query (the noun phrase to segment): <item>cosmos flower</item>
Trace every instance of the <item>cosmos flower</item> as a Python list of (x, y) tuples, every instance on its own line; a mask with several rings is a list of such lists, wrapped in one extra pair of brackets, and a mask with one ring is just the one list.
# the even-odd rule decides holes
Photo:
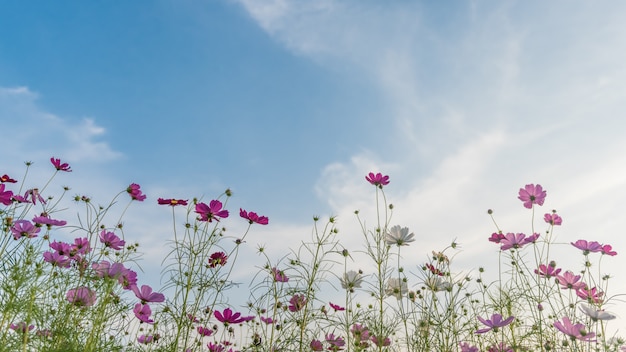
[(502, 315), (496, 313), (491, 316), (491, 319), (484, 319), (481, 317), (476, 317), (480, 322), (487, 326), (487, 328), (480, 329), (475, 332), (477, 334), (481, 334), (492, 330), (497, 331), (501, 327), (509, 325), (515, 318), (511, 316), (503, 320), (502, 319)]
[(595, 308), (583, 303), (581, 303), (579, 307), (580, 310), (594, 321), (603, 320), (611, 320), (616, 318), (616, 316), (603, 310), (599, 310), (595, 309)]
[(573, 324), (567, 316), (562, 318), (562, 322), (558, 321), (554, 322), (554, 326), (560, 331), (565, 334), (569, 336), (571, 340), (576, 340), (576, 339), (584, 341), (591, 341), (592, 338), (595, 337), (595, 333), (591, 332), (588, 332), (583, 324)]
[(403, 228), (398, 225), (394, 225), (385, 235), (385, 240), (388, 245), (408, 246), (408, 243), (415, 241), (413, 232), (409, 234), (409, 229), (406, 227)]
[(351, 270), (343, 274), (343, 278), (341, 280), (340, 278), (341, 285), (343, 289), (351, 290), (355, 288), (361, 288), (361, 287), (363, 280), (362, 274), (353, 270)]
[(49, 159), (57, 171), (71, 172), (72, 171), (71, 168), (68, 163), (61, 163), (61, 161), (60, 159), (56, 159), (53, 157)]
[(541, 185), (528, 184), (524, 188), (520, 188), (519, 193), (518, 199), (524, 202), (523, 203), (524, 207), (531, 209), (534, 204), (543, 205), (546, 195), (546, 191), (543, 190)]
[(378, 187), (381, 188), (386, 185), (389, 184), (389, 176), (385, 175), (384, 177), (381, 173), (374, 174), (373, 172), (370, 172), (365, 178), (369, 183)]
[(256, 223), (262, 225), (266, 225), (269, 223), (269, 219), (265, 216), (259, 216), (257, 213), (253, 212), (247, 212), (247, 211), (240, 208), (240, 217), (247, 219), (250, 224)]

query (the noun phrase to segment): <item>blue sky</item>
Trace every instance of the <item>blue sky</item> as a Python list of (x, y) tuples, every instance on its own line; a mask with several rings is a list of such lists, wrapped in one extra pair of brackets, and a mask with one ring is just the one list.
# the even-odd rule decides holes
[[(485, 210), (493, 207), (505, 232), (529, 232), (529, 216), (516, 198), (518, 189), (526, 183), (540, 183), (549, 191), (544, 210), (558, 209), (565, 223), (557, 232), (563, 244), (583, 238), (613, 244), (617, 252), (626, 254), (624, 203), (626, 192), (626, 29), (623, 25), (626, 4), (615, 1), (601, 3), (553, 1), (548, 3), (520, 1), (446, 3), (422, 1), (252, 1), (115, 1), (3, 2), (0, 6), (0, 116), (5, 144), (0, 160), (1, 173), (20, 174), (23, 160), (33, 160), (43, 168), (51, 154), (69, 161), (75, 170), (63, 180), (79, 193), (89, 193), (106, 200), (131, 182), (140, 183), (153, 203), (159, 197), (215, 197), (228, 187), (235, 191), (231, 211), (241, 207), (270, 216), (270, 226), (256, 231), (250, 243), (275, 243), (278, 256), (310, 234), (312, 215), (338, 215), (347, 246), (358, 246), (358, 227), (352, 215), (353, 210), (371, 211), (373, 193), (362, 177), (371, 170), (391, 175), (388, 196), (396, 206), (393, 223), (410, 227), (421, 243), (408, 258), (419, 264), (432, 249), (443, 248), (456, 237), (465, 250), (457, 258), (462, 265), (494, 265), (483, 254), (496, 252), (486, 239), (494, 230)], [(151, 219), (150, 224), (127, 219), (130, 229), (146, 246), (148, 263), (163, 250), (153, 240), (168, 236), (161, 223), (162, 208), (141, 205), (130, 214)], [(626, 262), (618, 255), (605, 268), (615, 275), (614, 292), (626, 292), (624, 276), (615, 270)]]

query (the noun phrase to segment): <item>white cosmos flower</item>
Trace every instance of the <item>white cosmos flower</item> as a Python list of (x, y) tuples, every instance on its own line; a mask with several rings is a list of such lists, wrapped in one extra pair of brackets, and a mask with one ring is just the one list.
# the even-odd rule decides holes
[(406, 227), (403, 228), (398, 225), (395, 225), (386, 233), (385, 238), (386, 243), (391, 246), (391, 245), (404, 246), (408, 245), (408, 243), (415, 241), (413, 232), (409, 234), (409, 229)]
[(425, 286), (435, 292), (448, 290), (452, 288), (452, 284), (448, 281), (444, 281), (441, 277), (435, 276), (437, 277), (430, 277), (424, 282)]
[(583, 303), (582, 303), (579, 308), (585, 314), (595, 321), (600, 320), (611, 320), (616, 318), (616, 316), (603, 310), (596, 310), (595, 308)]
[(408, 287), (406, 282), (397, 278), (390, 278), (387, 283), (385, 290), (385, 294), (389, 296), (394, 296), (398, 299), (401, 299), (403, 295), (405, 295), (408, 291)]
[(362, 274), (353, 270), (344, 273), (343, 278), (340, 279), (341, 285), (343, 289), (347, 289), (360, 288), (363, 281), (363, 279)]

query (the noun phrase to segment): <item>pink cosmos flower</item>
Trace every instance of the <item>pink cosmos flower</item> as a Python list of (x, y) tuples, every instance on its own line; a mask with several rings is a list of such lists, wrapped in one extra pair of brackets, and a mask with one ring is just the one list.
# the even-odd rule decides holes
[(16, 324), (10, 324), (10, 329), (11, 329), (19, 333), (25, 334), (26, 333), (33, 330), (34, 329), (34, 325), (27, 325), (25, 322), (21, 321), (23, 322), (19, 322)]
[(289, 301), (290, 305), (288, 307), (289, 311), (294, 312), (300, 311), (302, 309), (306, 306), (307, 302), (307, 300), (305, 296), (301, 294), (295, 294)]
[(289, 279), (285, 273), (283, 271), (279, 270), (275, 267), (273, 267), (271, 271), (275, 282), (287, 282), (290, 280)]
[(472, 346), (468, 343), (466, 342), (458, 343), (461, 350), (460, 352), (479, 352), (479, 349), (476, 347)]
[(131, 199), (139, 201), (143, 201), (147, 198), (142, 192), (140, 189), (140, 185), (136, 184), (137, 183), (133, 183), (128, 186), (127, 191), (131, 197)]
[(153, 342), (154, 340), (154, 336), (152, 335), (140, 335), (137, 339), (140, 344), (149, 344)]
[(168, 199), (158, 198), (158, 204), (163, 205), (178, 206), (178, 205), (183, 206), (189, 205), (188, 204), (188, 200), (178, 199)]
[(567, 271), (562, 275), (557, 275), (557, 279), (560, 285), (561, 285), (561, 289), (569, 289), (578, 290), (583, 289), (587, 286), (584, 282), (580, 281), (581, 277), (580, 275), (576, 275), (571, 271)]
[(588, 255), (589, 253), (593, 253), (602, 251), (602, 246), (599, 242), (593, 241), (589, 242), (582, 239), (575, 242), (571, 242), (572, 245), (577, 248), (581, 250), (582, 250), (584, 255)]
[(15, 240), (17, 240), (23, 237), (30, 238), (35, 238), (40, 231), (40, 228), (33, 225), (30, 221), (26, 220), (16, 220), (11, 227), (11, 231)]
[(387, 175), (384, 176), (380, 173), (375, 174), (371, 171), (365, 178), (369, 183), (378, 187), (381, 188), (386, 185), (389, 184), (389, 176)]
[(230, 308), (226, 308), (223, 312), (215, 311), (214, 314), (215, 318), (221, 322), (225, 325), (234, 324), (238, 324), (242, 323), (246, 321), (245, 317), (241, 317), (241, 313), (238, 312), (233, 314), (232, 310)]
[(335, 311), (344, 311), (345, 309), (345, 308), (338, 305), (334, 304), (331, 302), (329, 302), (330, 307)]
[(154, 320), (150, 319), (150, 315), (152, 314), (151, 308), (146, 304), (137, 303), (134, 308), (133, 311), (134, 315), (141, 321), (139, 322), (150, 324), (154, 323)]
[(602, 303), (603, 300), (600, 298), (602, 297), (604, 293), (602, 292), (598, 292), (597, 288), (595, 287), (591, 288), (585, 287), (586, 288), (578, 289), (576, 292), (577, 296), (584, 300), (585, 300), (590, 303)]
[(165, 302), (165, 297), (162, 293), (154, 292), (150, 286), (146, 285), (142, 285), (140, 290), (136, 285), (132, 285), (131, 289), (137, 298), (140, 299), (142, 304), (149, 303), (149, 302), (156, 303)]
[[(46, 204), (46, 202), (42, 195), (39, 192), (38, 188), (34, 188), (26, 191), (23, 197), (20, 197), (26, 202), (30, 202), (36, 205), (38, 200), (41, 204)], [(15, 195), (14, 198), (18, 198)], [(30, 196), (30, 201), (28, 200), (29, 198)]]
[(203, 337), (211, 336), (213, 333), (215, 331), (210, 328), (205, 327), (201, 326), (199, 326), (196, 328), (199, 335)]
[(546, 213), (544, 216), (544, 218), (545, 222), (551, 225), (562, 225), (562, 218), (558, 215), (555, 213)]
[(57, 252), (44, 251), (43, 255), (44, 261), (48, 262), (49, 263), (54, 266), (65, 268), (69, 268), (71, 263), (71, 259), (65, 255), (61, 255)]
[(68, 163), (61, 163), (61, 160), (59, 159), (55, 159), (53, 156), (50, 160), (53, 165), (57, 171), (71, 172), (72, 171)]
[(90, 243), (88, 239), (89, 238), (83, 237), (85, 238), (75, 238), (74, 243), (71, 247), (72, 252), (82, 255), (89, 253), (91, 250)]
[(219, 265), (219, 266), (223, 266), (226, 264), (228, 256), (223, 252), (216, 252), (212, 254), (211, 255), (208, 261), (209, 263), (209, 267), (214, 268)]
[(2, 183), (0, 183), (0, 201), (3, 205), (7, 206), (12, 204), (14, 195), (12, 191), (8, 190), (9, 191), (5, 191), (5, 185)]
[(507, 346), (504, 342), (500, 342), (500, 343), (493, 345), (488, 348), (487, 352), (514, 352), (514, 351), (511, 347)]
[(49, 244), (49, 247), (55, 250), (58, 254), (63, 255), (70, 257), (71, 257), (72, 253), (72, 248), (68, 243), (62, 242), (53, 241), (53, 242)]
[(561, 272), (561, 268), (556, 268), (556, 263), (553, 261), (547, 265), (543, 264), (539, 265), (539, 268), (534, 270), (535, 274), (537, 274), (544, 278), (549, 279), (553, 277), (555, 277)]
[(104, 278), (118, 279), (126, 269), (122, 263), (114, 263), (112, 264), (104, 260), (99, 263), (93, 263), (92, 268), (95, 272), (97, 277)]
[(121, 276), (118, 277), (118, 281), (122, 287), (126, 290), (130, 290), (133, 286), (136, 286), (137, 280), (137, 273), (134, 271), (130, 269), (125, 268), (122, 272)]
[(511, 316), (502, 321), (502, 315), (496, 313), (491, 316), (491, 319), (484, 319), (481, 317), (476, 317), (480, 322), (487, 326), (487, 328), (480, 329), (475, 332), (477, 334), (481, 334), (492, 330), (496, 331), (500, 328), (510, 324), (515, 318)]
[(100, 240), (100, 242), (104, 244), (105, 246), (110, 248), (114, 250), (120, 250), (124, 247), (125, 243), (125, 241), (120, 239), (119, 237), (112, 232), (106, 231), (107, 230), (102, 230), (99, 236)]
[(17, 180), (13, 179), (6, 174), (5, 174), (1, 176), (0, 177), (0, 183), (17, 183)]
[(554, 322), (554, 326), (560, 331), (565, 334), (569, 336), (571, 340), (577, 340), (594, 342), (590, 340), (595, 337), (595, 333), (591, 332), (588, 332), (583, 324), (573, 324), (567, 316), (562, 318), (562, 322), (558, 321)]
[(96, 292), (91, 290), (87, 287), (81, 286), (83, 287), (78, 287), (74, 289), (70, 289), (66, 294), (66, 299), (71, 303), (77, 306), (86, 307), (92, 306), (96, 300)]
[(613, 256), (617, 255), (617, 252), (612, 250), (612, 246), (608, 244), (604, 244), (606, 245), (603, 245), (601, 250), (602, 254), (606, 255)]
[(253, 212), (248, 212), (240, 208), (240, 217), (241, 217), (248, 220), (250, 224), (257, 223), (257, 224), (266, 225), (268, 224), (269, 220), (266, 216), (259, 216), (257, 213)]
[(367, 327), (360, 324), (355, 324), (351, 327), (350, 331), (356, 339), (361, 340), (359, 341), (364, 342), (370, 340), (370, 335), (369, 331)]
[(212, 220), (220, 221), (219, 217), (220, 218), (226, 218), (229, 216), (229, 212), (222, 208), (222, 203), (217, 200), (212, 200), (208, 205), (204, 203), (200, 203), (196, 204), (195, 210), (200, 216), (199, 221), (205, 221), (212, 222)]
[(389, 337), (381, 337), (373, 336), (372, 335), (371, 340), (376, 346), (383, 347), (389, 346), (391, 343), (391, 341)]
[(321, 341), (317, 340), (312, 340), (310, 343), (310, 347), (312, 351), (323, 351), (324, 349), (324, 347)]
[(489, 241), (498, 244), (504, 239), (505, 239), (505, 235), (501, 233), (494, 233), (490, 236)]
[(260, 320), (266, 324), (273, 324), (274, 322), (274, 320), (270, 317), (262, 317), (261, 315)]
[(504, 237), (500, 242), (501, 246), (501, 250), (507, 250), (512, 248), (514, 249), (518, 249), (529, 243), (534, 243), (540, 235), (538, 234), (533, 234), (532, 236), (526, 237), (526, 235), (522, 233), (516, 233), (518, 234), (511, 233), (507, 233)]
[(546, 191), (543, 190), (541, 185), (528, 184), (524, 188), (520, 188), (519, 193), (518, 199), (524, 202), (524, 207), (531, 209), (533, 204), (543, 205), (546, 195)]
[(330, 345), (327, 350), (333, 351), (337, 351), (343, 349), (343, 346), (345, 346), (345, 342), (343, 338), (338, 336), (337, 337), (332, 333), (325, 335), (325, 338), (326, 342)]
[(64, 220), (60, 220), (52, 219), (48, 216), (41, 215), (41, 216), (34, 217), (32, 221), (37, 225), (41, 226), (42, 225), (46, 225), (49, 229), (53, 226), (64, 226), (68, 223)]

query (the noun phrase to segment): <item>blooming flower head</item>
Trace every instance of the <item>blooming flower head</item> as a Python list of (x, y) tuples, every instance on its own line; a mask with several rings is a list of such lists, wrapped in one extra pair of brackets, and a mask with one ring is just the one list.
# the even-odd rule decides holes
[(3, 174), (5, 175), (0, 176), (0, 183), (17, 183), (17, 180), (13, 179), (9, 176), (7, 174)]
[(479, 349), (476, 347), (472, 346), (468, 343), (467, 342), (458, 343), (461, 350), (460, 352), (479, 352)]
[(546, 213), (544, 216), (544, 221), (549, 224), (552, 225), (562, 225), (562, 218), (558, 215), (555, 213)]
[(330, 307), (335, 311), (344, 311), (345, 309), (345, 308), (340, 306), (336, 304), (334, 304), (331, 302), (329, 302)]
[(382, 347), (389, 346), (391, 343), (391, 341), (389, 337), (381, 337), (373, 336), (372, 335), (371, 340), (376, 346)]
[(140, 344), (149, 344), (153, 342), (154, 338), (154, 336), (152, 335), (140, 335), (137, 339)]
[(398, 278), (390, 278), (387, 283), (385, 290), (385, 294), (388, 296), (393, 296), (400, 300), (408, 291), (407, 282)]
[(567, 316), (562, 318), (562, 321), (558, 321), (554, 322), (554, 326), (560, 331), (565, 334), (569, 336), (571, 340), (576, 340), (576, 339), (584, 341), (591, 341), (592, 338), (595, 337), (595, 333), (587, 331), (584, 325), (579, 323), (574, 325)]
[(43, 255), (44, 261), (54, 266), (65, 268), (69, 268), (71, 263), (71, 259), (68, 256), (62, 255), (57, 252), (44, 251)]
[(136, 285), (132, 285), (131, 289), (137, 298), (140, 299), (142, 304), (150, 302), (157, 303), (164, 302), (166, 297), (162, 294), (157, 292), (153, 292), (152, 288), (147, 285), (142, 285), (140, 290)]
[(579, 289), (576, 292), (577, 296), (584, 300), (585, 300), (590, 303), (602, 303), (602, 299), (601, 297), (605, 294), (602, 292), (598, 292), (597, 288), (596, 287), (590, 288), (587, 287)]
[(362, 284), (363, 280), (363, 277), (361, 273), (353, 270), (349, 270), (351, 271), (346, 272), (343, 274), (343, 278), (340, 279), (341, 285), (343, 289), (349, 290), (352, 292), (354, 288), (360, 288)]
[(549, 279), (553, 277), (555, 277), (561, 272), (561, 268), (556, 268), (556, 264), (553, 260), (548, 264), (550, 265), (540, 264), (538, 268), (534, 270), (535, 274), (539, 275), (544, 278)]
[(603, 310), (599, 310), (595, 309), (595, 308), (583, 303), (581, 303), (579, 307), (580, 310), (594, 321), (603, 320), (611, 320), (616, 318), (616, 316)]
[(430, 277), (425, 280), (424, 285), (429, 289), (435, 292), (443, 291), (447, 291), (451, 290), (453, 284), (448, 281), (445, 281), (442, 277), (436, 276), (433, 277)]
[(499, 342), (501, 343), (495, 344), (493, 345), (488, 348), (487, 352), (514, 352), (514, 351), (511, 347), (507, 346), (504, 342)]
[(285, 273), (281, 270), (280, 270), (275, 267), (274, 266), (271, 270), (273, 277), (274, 281), (279, 282), (287, 282), (290, 280), (289, 279)]
[(568, 289), (579, 290), (583, 289), (587, 286), (584, 282), (580, 281), (581, 277), (580, 275), (576, 275), (571, 271), (567, 271), (562, 275), (557, 275), (557, 279), (559, 284), (561, 285), (561, 289)]
[(214, 331), (213, 329), (201, 326), (198, 326), (197, 329), (198, 334), (203, 337), (210, 336), (214, 333)]
[(409, 229), (406, 227), (403, 228), (398, 225), (394, 225), (385, 235), (385, 240), (388, 245), (407, 246), (411, 242), (415, 241), (413, 232), (409, 234)]
[[(34, 188), (26, 191), (23, 197), (20, 197), (26, 202), (30, 202), (37, 205), (37, 201), (38, 201), (43, 204), (46, 204), (46, 202), (42, 195), (39, 193), (39, 189), (38, 188)], [(18, 198), (15, 195), (14, 198)], [(19, 202), (25, 202), (23, 201), (19, 200), (21, 201)], [(29, 200), (30, 197), (30, 201)]]
[(290, 303), (288, 307), (289, 311), (293, 312), (297, 312), (304, 308), (306, 306), (307, 302), (307, 301), (306, 297), (302, 294), (296, 294), (290, 299), (289, 303)]
[[(363, 346), (360, 347), (366, 348), (367, 346), (366, 342), (370, 340), (370, 333), (367, 327), (360, 324), (355, 324), (351, 327), (350, 331), (356, 339), (361, 341)], [(362, 343), (365, 342), (365, 344)]]
[(481, 334), (492, 330), (497, 331), (501, 327), (509, 325), (515, 318), (511, 316), (503, 320), (501, 315), (496, 313), (491, 316), (491, 319), (484, 319), (481, 317), (476, 317), (480, 322), (487, 326), (487, 328), (480, 329), (475, 332), (477, 334)]
[(35, 238), (40, 231), (40, 228), (33, 225), (30, 221), (26, 220), (16, 220), (11, 227), (11, 231), (15, 240), (17, 240), (23, 237), (30, 238)]
[(504, 239), (505, 239), (505, 235), (501, 233), (491, 233), (493, 234), (489, 237), (489, 241), (498, 244)]
[(104, 244), (105, 246), (110, 248), (114, 250), (120, 250), (124, 247), (125, 243), (125, 241), (120, 239), (119, 237), (112, 232), (106, 231), (107, 230), (102, 230), (99, 236), (100, 240), (100, 242)]
[(173, 207), (174, 206), (184, 206), (188, 205), (188, 200), (178, 199), (168, 199), (158, 198), (158, 200), (157, 200), (159, 205), (169, 205)]
[(608, 244), (604, 244), (601, 249), (601, 253), (604, 255), (614, 256), (617, 255), (617, 252), (612, 250), (612, 246)]
[(587, 242), (589, 241), (583, 240), (582, 239), (575, 242), (571, 242), (572, 245), (577, 248), (581, 250), (582, 250), (584, 255), (589, 255), (587, 254), (592, 253), (601, 252), (603, 248), (601, 244), (595, 241)]
[(196, 204), (195, 210), (200, 216), (199, 221), (205, 221), (212, 222), (212, 220), (220, 221), (219, 217), (220, 218), (226, 218), (229, 216), (229, 212), (222, 208), (222, 203), (218, 200), (212, 200), (208, 205), (202, 202)]
[(500, 239), (501, 250), (518, 249), (529, 243), (533, 243), (538, 239), (539, 234), (533, 234), (532, 236), (526, 237), (526, 235), (522, 233), (516, 233), (518, 234), (511, 233), (507, 233), (501, 241)]
[(78, 287), (74, 289), (70, 289), (66, 294), (66, 299), (71, 303), (77, 306), (86, 307), (92, 306), (96, 300), (96, 292), (91, 290), (87, 287), (81, 286), (83, 287)]
[(270, 317), (265, 317), (261, 316), (260, 319), (262, 322), (269, 325), (269, 324), (273, 324), (274, 322), (274, 320)]
[(247, 211), (240, 208), (240, 217), (247, 219), (250, 224), (256, 223), (262, 225), (266, 225), (269, 223), (269, 219), (265, 216), (259, 216), (257, 213), (253, 212), (247, 212)]
[(136, 184), (137, 183), (133, 183), (128, 186), (127, 191), (131, 197), (131, 199), (139, 201), (143, 201), (147, 198), (146, 197), (142, 192), (140, 189), (140, 185)]
[(74, 242), (75, 243), (71, 245), (71, 251), (77, 254), (83, 255), (89, 253), (91, 250), (90, 243), (87, 237), (81, 237), (83, 238), (78, 237), (80, 238), (75, 238)]
[(369, 183), (378, 187), (381, 188), (386, 185), (389, 184), (389, 176), (385, 175), (384, 177), (381, 173), (374, 174), (373, 172), (370, 172), (365, 178)]
[(53, 226), (64, 226), (68, 223), (66, 221), (62, 220), (51, 219), (49, 216), (40, 215), (33, 218), (32, 220), (35, 225), (38, 226), (46, 225), (49, 229)]
[(139, 319), (141, 323), (145, 323), (150, 324), (154, 323), (154, 320), (150, 319), (150, 316), (152, 313), (150, 306), (146, 304), (137, 303), (134, 308), (133, 311), (134, 315)]
[(543, 205), (546, 195), (546, 191), (543, 190), (541, 185), (528, 184), (524, 188), (520, 188), (519, 193), (518, 199), (524, 202), (523, 203), (524, 207), (531, 209), (534, 204)]
[(55, 168), (55, 169), (59, 171), (70, 172), (72, 171), (71, 168), (68, 163), (61, 163), (61, 160), (59, 159), (55, 159), (53, 156), (50, 160), (53, 165)]
[(10, 324), (10, 329), (23, 334), (34, 329), (34, 325), (27, 325), (25, 322), (21, 321), (23, 322), (19, 322), (16, 324)]
[(321, 341), (317, 340), (312, 340), (310, 343), (310, 347), (312, 351), (323, 351), (324, 349), (324, 347)]
[(12, 204), (14, 195), (12, 191), (8, 190), (5, 190), (5, 186), (4, 183), (0, 183), (0, 203), (6, 206), (10, 205)]
[(208, 260), (210, 268), (214, 268), (219, 265), (219, 266), (223, 266), (226, 264), (228, 256), (223, 252), (216, 252), (212, 254)]
[(223, 312), (217, 311), (214, 312), (214, 317), (225, 325), (234, 324), (239, 324), (246, 321), (245, 317), (241, 317), (241, 313), (238, 312), (234, 314), (230, 308), (226, 308)]
[(337, 337), (332, 333), (325, 335), (325, 338), (326, 342), (330, 345), (328, 349), (328, 350), (333, 351), (337, 351), (343, 349), (343, 346), (345, 346), (345, 342), (343, 338), (338, 336)]

